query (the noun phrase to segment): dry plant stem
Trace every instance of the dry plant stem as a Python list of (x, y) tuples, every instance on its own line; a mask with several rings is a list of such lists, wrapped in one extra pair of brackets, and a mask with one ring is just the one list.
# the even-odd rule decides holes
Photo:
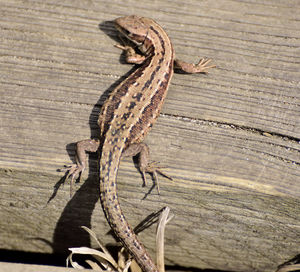
[[(107, 250), (101, 243), (93, 231), (86, 227), (82, 226), (83, 229), (87, 231), (90, 235), (97, 243), (103, 252), (93, 249), (85, 247), (73, 248), (69, 248), (72, 253), (68, 256), (67, 260), (67, 268), (69, 261), (73, 268), (80, 269), (85, 269), (75, 261), (74, 262), (72, 258), (74, 254), (78, 254), (89, 255), (93, 256), (104, 268), (103, 270), (98, 263), (91, 260), (86, 260), (86, 262), (93, 270), (97, 271), (106, 271), (127, 272), (129, 267), (131, 266), (131, 271), (140, 271), (140, 269), (135, 262), (137, 270), (133, 270), (131, 259), (125, 261), (124, 256), (124, 252), (125, 248), (123, 247), (119, 253), (119, 262), (121, 259), (121, 263), (117, 264)], [(169, 216), (170, 211), (169, 207), (165, 207), (161, 213), (159, 218), (158, 223), (156, 234), (157, 261), (158, 272), (165, 272), (164, 263), (164, 236), (166, 224), (173, 218), (173, 215)]]
[[(75, 261), (74, 262), (72, 258), (74, 254), (78, 254), (89, 255), (96, 259), (98, 263), (95, 262), (90, 260), (86, 260), (86, 263), (90, 265), (90, 266), (93, 270), (102, 271), (111, 271), (124, 272), (118, 265), (114, 260), (113, 258), (107, 250), (101, 243), (93, 231), (86, 227), (81, 226), (85, 230), (86, 230), (97, 243), (99, 245), (103, 252), (93, 249), (85, 247), (73, 248), (68, 248), (71, 252), (66, 261), (67, 263), (67, 268), (69, 261), (73, 268), (80, 269), (85, 269)], [(104, 270), (97, 264), (100, 263), (104, 268)]]
[(295, 264), (293, 265), (289, 265), (282, 267), (275, 272), (289, 272), (296, 271), (300, 271), (300, 264)]
[(170, 208), (169, 207), (165, 207), (165, 208), (161, 214), (159, 220), (157, 231), (156, 240), (156, 250), (157, 266), (159, 271), (161, 272), (165, 272), (164, 257), (164, 236), (166, 224), (173, 218), (173, 215), (168, 218), (170, 210)]
[[(111, 263), (112, 258), (109, 254), (107, 257), (107, 255), (97, 250), (86, 247), (80, 247), (78, 248), (69, 248), (69, 250), (73, 252), (68, 256), (67, 261), (67, 267), (69, 261), (73, 268), (78, 269), (84, 269), (84, 267), (80, 265), (75, 261), (74, 262), (72, 258), (74, 254), (89, 255), (93, 256), (95, 259), (105, 267), (105, 270), (114, 271), (124, 272), (117, 266), (112, 265), (112, 261)], [(100, 269), (102, 270), (99, 265), (96, 264), (98, 263), (93, 262), (93, 267), (98, 267), (97, 271), (98, 270)], [(113, 261), (115, 264), (114, 260)]]
[[(92, 238), (93, 238), (104, 253), (109, 256), (111, 254), (108, 251), (101, 243), (94, 232), (88, 228), (84, 226), (81, 226), (81, 228), (88, 232)], [(116, 265), (116, 263), (111, 263), (114, 265)]]

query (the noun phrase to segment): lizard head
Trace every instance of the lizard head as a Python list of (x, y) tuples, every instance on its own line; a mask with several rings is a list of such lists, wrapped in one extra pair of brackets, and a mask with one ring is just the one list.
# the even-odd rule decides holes
[(146, 52), (153, 43), (151, 36), (151, 32), (150, 30), (152, 26), (152, 25), (156, 23), (151, 19), (134, 15), (130, 15), (132, 16), (128, 16), (117, 18), (115, 21), (115, 26), (119, 32), (123, 35), (128, 39), (137, 45), (142, 52)]
[(145, 18), (134, 15), (130, 15), (132, 16), (121, 17), (116, 19), (115, 21), (115, 25), (119, 32), (121, 33), (130, 40), (135, 43), (139, 45), (141, 45), (144, 41), (147, 36), (149, 29), (149, 24), (144, 20), (148, 18)]

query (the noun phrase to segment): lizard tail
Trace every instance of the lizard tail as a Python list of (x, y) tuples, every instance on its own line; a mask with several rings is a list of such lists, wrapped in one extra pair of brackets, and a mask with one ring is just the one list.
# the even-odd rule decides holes
[(121, 241), (122, 243), (134, 258), (144, 272), (159, 272), (151, 257), (150, 256), (127, 221), (121, 209), (117, 194), (116, 184), (117, 170), (119, 166), (121, 155), (121, 149), (120, 154), (116, 154), (115, 150), (111, 150), (107, 152), (103, 152), (101, 157), (100, 164), (100, 196), (102, 207), (108, 222), (111, 227), (116, 235)]

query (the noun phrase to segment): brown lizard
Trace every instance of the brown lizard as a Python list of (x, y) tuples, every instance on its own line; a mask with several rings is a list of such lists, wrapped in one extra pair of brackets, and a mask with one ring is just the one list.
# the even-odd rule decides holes
[(120, 162), (122, 156), (132, 156), (139, 155), (138, 166), (146, 183), (146, 173), (152, 173), (157, 183), (157, 173), (161, 173), (156, 164), (149, 162), (149, 147), (142, 141), (158, 117), (168, 90), (174, 67), (182, 70), (187, 73), (206, 73), (208, 69), (216, 66), (208, 66), (209, 60), (204, 58), (196, 65), (177, 60), (170, 40), (165, 31), (152, 19), (132, 15), (115, 19), (115, 26), (123, 35), (136, 45), (141, 54), (137, 54), (132, 46), (116, 46), (125, 51), (127, 63), (139, 64), (138, 68), (114, 89), (102, 107), (98, 121), (100, 132), (99, 139), (89, 139), (78, 142), (76, 146), (76, 160), (77, 164), (70, 166), (68, 176), (72, 177), (71, 185), (78, 175), (86, 169), (86, 152), (93, 152), (100, 151), (99, 165), (100, 179), (100, 199), (107, 220), (113, 230), (126, 248), (133, 256), (144, 272), (153, 272), (158, 270), (152, 259), (127, 222), (120, 206), (117, 195), (116, 182), (117, 174)]

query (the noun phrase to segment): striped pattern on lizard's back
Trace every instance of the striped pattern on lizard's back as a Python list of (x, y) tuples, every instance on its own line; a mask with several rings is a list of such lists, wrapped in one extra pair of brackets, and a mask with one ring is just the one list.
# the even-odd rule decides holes
[(153, 261), (127, 222), (119, 204), (116, 187), (116, 179), (121, 157), (124, 150), (131, 144), (141, 142), (157, 118), (167, 93), (168, 87), (173, 73), (174, 53), (171, 42), (164, 30), (153, 20), (136, 16), (129, 16), (116, 19), (116, 27), (131, 40), (140, 45), (140, 50), (144, 53), (146, 57), (142, 65), (120, 84), (114, 90), (103, 106), (99, 120), (99, 124), (101, 131), (101, 139), (103, 139), (100, 163), (100, 183), (101, 203), (107, 219), (112, 228), (124, 245), (135, 258), (138, 263), (144, 272), (158, 271)]

